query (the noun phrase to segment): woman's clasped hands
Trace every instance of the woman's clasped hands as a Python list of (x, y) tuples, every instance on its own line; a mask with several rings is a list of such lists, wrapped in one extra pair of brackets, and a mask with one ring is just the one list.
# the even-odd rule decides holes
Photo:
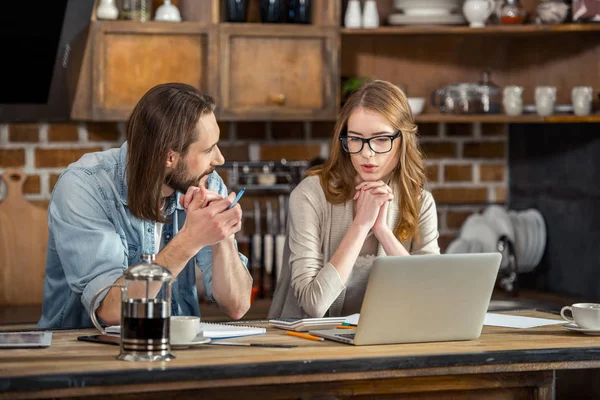
[(377, 181), (363, 181), (355, 187), (356, 192), (354, 198), (356, 202), (356, 209), (354, 222), (359, 225), (373, 230), (376, 237), (380, 237), (381, 234), (390, 229), (386, 223), (388, 204), (395, 198), (392, 190), (387, 184), (380, 180)]

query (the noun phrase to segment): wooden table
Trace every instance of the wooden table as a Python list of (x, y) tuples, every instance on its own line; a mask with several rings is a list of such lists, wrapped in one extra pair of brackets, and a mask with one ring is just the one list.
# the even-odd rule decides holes
[[(297, 344), (296, 349), (204, 345), (187, 350), (172, 350), (177, 359), (162, 363), (134, 363), (115, 360), (119, 347), (76, 341), (78, 335), (93, 334), (93, 330), (55, 331), (51, 348), (0, 350), (0, 399), (16, 399), (82, 397), (89, 399), (172, 399), (204, 398), (213, 399), (246, 398), (373, 398), (378, 396), (427, 399), (444, 397), (478, 399), (528, 398), (553, 399), (556, 370), (600, 368), (600, 337), (580, 335), (556, 325), (529, 329), (485, 327), (480, 339), (470, 341), (368, 346), (353, 346), (327, 341), (319, 342), (287, 336), (279, 329), (269, 329), (266, 335), (235, 339), (239, 341), (266, 343)], [(527, 315), (551, 318), (556, 316), (528, 311)]]

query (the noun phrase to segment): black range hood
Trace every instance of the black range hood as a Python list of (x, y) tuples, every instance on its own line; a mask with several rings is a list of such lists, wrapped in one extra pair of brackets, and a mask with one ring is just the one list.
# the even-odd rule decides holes
[(49, 122), (69, 120), (72, 99), (78, 79), (93, 8), (94, 0), (36, 0), (3, 2), (0, 15), (0, 123), (13, 122)]

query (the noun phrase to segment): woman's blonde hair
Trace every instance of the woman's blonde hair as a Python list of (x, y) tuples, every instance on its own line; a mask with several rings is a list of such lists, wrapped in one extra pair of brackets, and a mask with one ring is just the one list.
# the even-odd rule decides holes
[(395, 197), (400, 202), (400, 217), (393, 231), (395, 236), (401, 240), (418, 237), (418, 222), (421, 205), (422, 191), (426, 180), (423, 157), (418, 145), (417, 130), (408, 101), (404, 93), (396, 86), (386, 81), (376, 80), (364, 84), (351, 94), (341, 111), (335, 127), (328, 160), (322, 165), (317, 166), (308, 171), (309, 175), (318, 175), (327, 200), (333, 204), (344, 203), (353, 197), (356, 177), (357, 173), (351, 162), (350, 155), (342, 149), (340, 136), (346, 135), (348, 120), (351, 114), (359, 108), (380, 114), (396, 130), (401, 131), (401, 135), (398, 162), (391, 175), (390, 184), (393, 188)]

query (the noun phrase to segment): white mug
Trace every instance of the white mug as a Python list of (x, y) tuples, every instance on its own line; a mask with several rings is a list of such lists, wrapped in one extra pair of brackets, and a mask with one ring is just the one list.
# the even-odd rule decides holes
[(554, 110), (554, 106), (556, 99), (556, 87), (548, 86), (538, 86), (535, 90), (535, 98), (536, 108), (538, 115), (543, 116), (547, 116), (552, 115)]
[(589, 115), (591, 112), (592, 101), (593, 91), (592, 87), (586, 86), (581, 86), (572, 88), (571, 97), (575, 115), (582, 116)]
[[(600, 330), (600, 304), (594, 303), (578, 303), (571, 306), (566, 306), (561, 309), (561, 316), (566, 320), (570, 322), (575, 322), (582, 329)], [(567, 316), (565, 312), (571, 312), (572, 317)]]
[(503, 90), (503, 104), (506, 114), (510, 116), (514, 116), (521, 115), (523, 111), (523, 105), (522, 94), (524, 89), (520, 86), (506, 86)]
[(200, 322), (200, 318), (196, 316), (171, 316), (170, 319), (170, 343), (186, 343), (190, 342), (195, 338), (198, 333), (200, 327), (199, 322)]

